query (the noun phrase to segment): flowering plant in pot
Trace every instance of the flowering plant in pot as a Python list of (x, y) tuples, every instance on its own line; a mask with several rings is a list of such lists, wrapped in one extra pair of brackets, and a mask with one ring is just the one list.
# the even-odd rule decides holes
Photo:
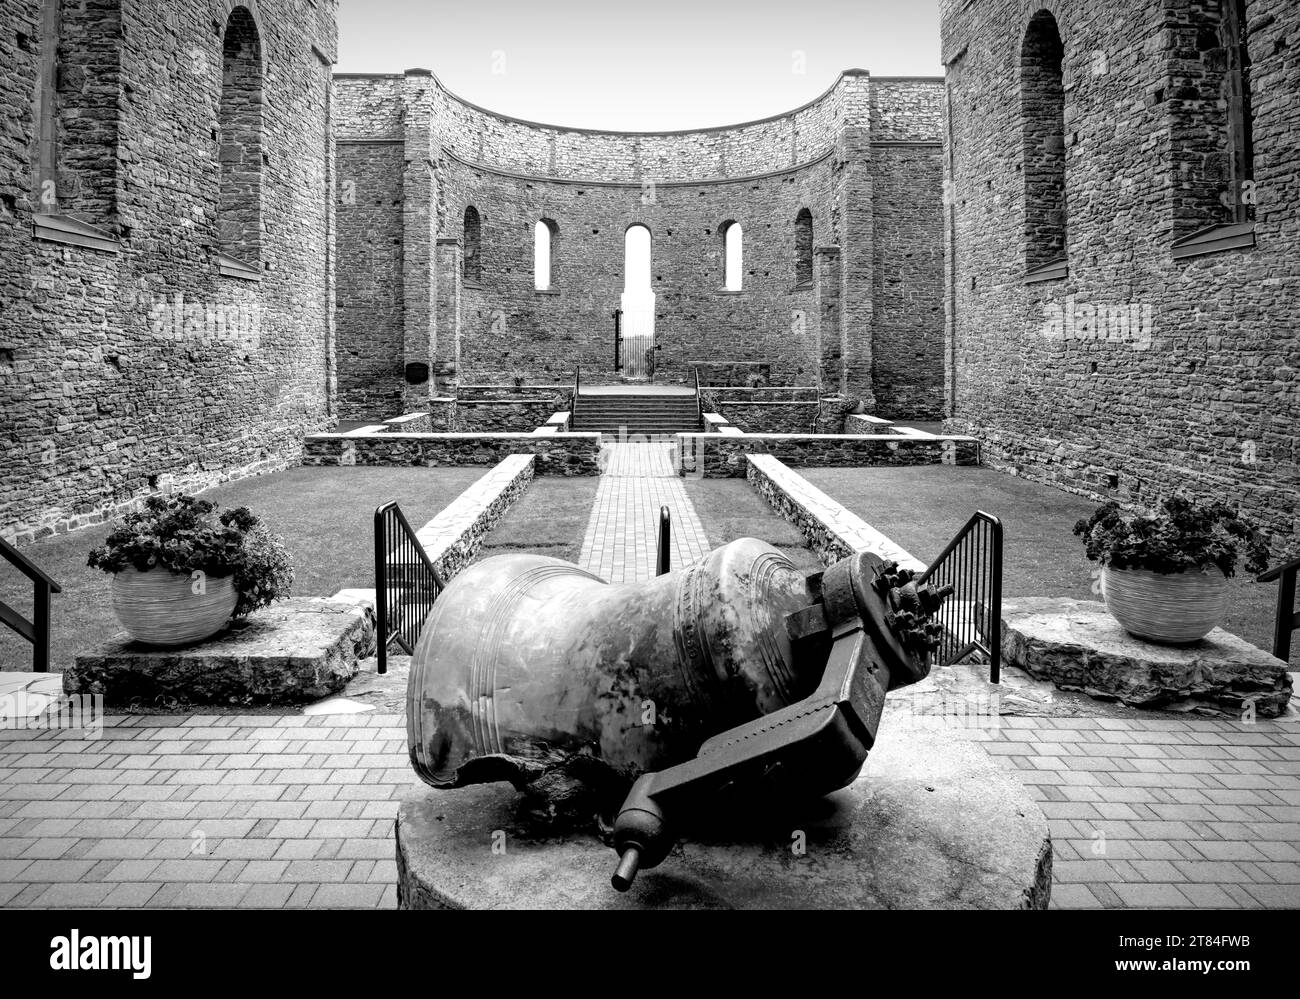
[(1125, 630), (1139, 638), (1166, 643), (1185, 643), (1200, 640), (1221, 622), (1227, 608), (1228, 580), (1242, 561), (1250, 573), (1264, 570), (1269, 549), (1264, 535), (1226, 503), (1196, 501), (1180, 494), (1164, 500), (1157, 511), (1124, 512), (1115, 501), (1102, 505), (1087, 519), (1080, 519), (1072, 530), (1083, 538), (1088, 558), (1102, 565), (1101, 586), (1107, 608)]
[(87, 565), (113, 574), (112, 597), (115, 616), (133, 639), (150, 645), (175, 646), (201, 641), (218, 632), (232, 617), (242, 617), (288, 596), (295, 576), (281, 538), (272, 535), (262, 522), (244, 506), (219, 512), (217, 504), (186, 495), (148, 497), (142, 509), (132, 513), (107, 538), (105, 544), (92, 550)]

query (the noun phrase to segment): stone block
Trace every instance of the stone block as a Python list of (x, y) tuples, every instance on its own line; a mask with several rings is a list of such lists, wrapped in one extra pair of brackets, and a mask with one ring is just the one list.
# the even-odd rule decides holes
[(376, 626), (373, 608), (364, 603), (322, 598), (295, 598), (261, 610), (204, 642), (176, 649), (149, 648), (129, 640), (124, 632), (76, 656), (75, 665), (64, 673), (63, 690), (69, 694), (102, 694), (109, 705), (125, 705), (137, 700), (148, 707), (161, 697), (192, 704), (286, 704), (313, 700), (338, 692), (358, 671), (359, 660), (375, 652)]
[(1005, 664), (1018, 667), (1037, 679), (1051, 680), (1061, 689), (1081, 691), (1099, 699), (1118, 700), (1133, 707), (1158, 708), (1240, 718), (1251, 703), (1258, 717), (1276, 717), (1285, 712), (1293, 687), (1285, 663), (1219, 627), (1199, 642), (1179, 646), (1163, 645), (1140, 640), (1126, 633), (1100, 602), (1060, 598), (1007, 598), (1002, 605), (1002, 655)]

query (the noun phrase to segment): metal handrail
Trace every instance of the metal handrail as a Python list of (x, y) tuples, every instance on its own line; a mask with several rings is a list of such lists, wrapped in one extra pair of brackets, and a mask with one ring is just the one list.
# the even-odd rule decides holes
[(1297, 613), (1295, 602), (1297, 573), (1300, 573), (1300, 558), (1288, 562), (1270, 569), (1256, 577), (1257, 582), (1267, 583), (1275, 580), (1279, 583), (1274, 633), (1273, 656), (1289, 664), (1293, 632), (1300, 628), (1300, 613)]
[(703, 429), (703, 406), (698, 366), (693, 368), (694, 373), (695, 391), (697, 403), (697, 429)]
[(14, 546), (0, 538), (0, 556), (20, 571), (33, 585), (33, 612), (30, 621), (9, 605), (0, 600), (0, 622), (10, 628), (33, 646), (33, 672), (48, 672), (50, 659), (51, 629), (51, 594), (63, 592), (61, 586)]
[(657, 550), (656, 576), (666, 575), (670, 570), (671, 534), (671, 512), (667, 506), (661, 506)]
[(377, 673), (387, 673), (387, 651), (389, 643), (395, 641), (407, 655), (413, 654), (424, 624), (438, 596), (445, 587), (444, 579), (425, 552), (414, 531), (395, 501), (377, 507), (374, 516), (374, 555), (376, 590), (376, 611), (378, 632)]
[(944, 603), (937, 616), (943, 627), (940, 652), (936, 658), (941, 666), (952, 665), (977, 650), (989, 658), (990, 682), (1000, 683), (1002, 578), (1003, 562), (1003, 529), (999, 519), (982, 511), (977, 511), (925, 571), (917, 582), (953, 586), (954, 592)]

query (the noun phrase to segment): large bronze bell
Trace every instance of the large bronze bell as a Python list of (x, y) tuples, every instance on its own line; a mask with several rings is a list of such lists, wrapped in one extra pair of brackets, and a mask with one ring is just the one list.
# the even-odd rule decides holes
[(939, 631), (932, 617), (945, 594), (914, 583), (910, 573), (867, 553), (845, 559), (823, 572), (805, 575), (785, 556), (762, 541), (746, 537), (715, 550), (700, 561), (644, 583), (612, 585), (568, 562), (536, 555), (506, 555), (483, 560), (458, 575), (434, 604), (413, 658), (408, 690), (408, 741), (413, 767), (435, 789), (508, 779), (517, 786), (565, 787), (572, 781), (600, 788), (610, 808), (623, 800), (612, 834), (621, 859), (614, 886), (625, 890), (639, 868), (657, 865), (674, 842), (665, 810), (679, 817), (705, 807), (717, 790), (738, 785), (778, 793), (828, 793), (853, 781), (873, 744), (886, 691), (925, 678)]

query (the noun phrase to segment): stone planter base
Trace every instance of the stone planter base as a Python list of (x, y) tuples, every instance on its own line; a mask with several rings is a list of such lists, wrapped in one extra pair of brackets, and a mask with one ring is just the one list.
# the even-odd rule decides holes
[(339, 691), (359, 671), (358, 660), (374, 653), (376, 631), (373, 607), (321, 598), (298, 598), (259, 611), (206, 642), (178, 649), (153, 648), (131, 641), (125, 633), (78, 655), (74, 666), (63, 674), (64, 691), (69, 694), (102, 694), (109, 705), (127, 705), (137, 700), (143, 706), (152, 708), (161, 697), (185, 704), (284, 704), (314, 700)]
[(1002, 653), (1006, 664), (1017, 667), (1038, 679), (1052, 680), (1061, 689), (1081, 691), (1095, 697), (1120, 701), (1131, 706), (1194, 712), (1240, 718), (1251, 702), (1258, 717), (1276, 717), (1285, 712), (1293, 687), (1284, 663), (1237, 636), (1217, 628), (1198, 643), (1176, 646), (1147, 643), (1128, 634), (1100, 602), (1057, 598), (1018, 598), (1003, 600)]
[(1051, 882), (1051, 842), (1045, 815), (1016, 778), (991, 762), (984, 750), (945, 731), (895, 728), (884, 732), (858, 781), (831, 796), (807, 803), (799, 812), (765, 817), (762, 828), (696, 830), (659, 867), (642, 872), (628, 894), (609, 886), (617, 855), (590, 832), (562, 832), (528, 818), (521, 809), (521, 795), (508, 784), (478, 785), (452, 791), (414, 790), (402, 801), (396, 825), (399, 907), (411, 909), (456, 908), (616, 909), (713, 908), (1017, 909), (1047, 907)]

